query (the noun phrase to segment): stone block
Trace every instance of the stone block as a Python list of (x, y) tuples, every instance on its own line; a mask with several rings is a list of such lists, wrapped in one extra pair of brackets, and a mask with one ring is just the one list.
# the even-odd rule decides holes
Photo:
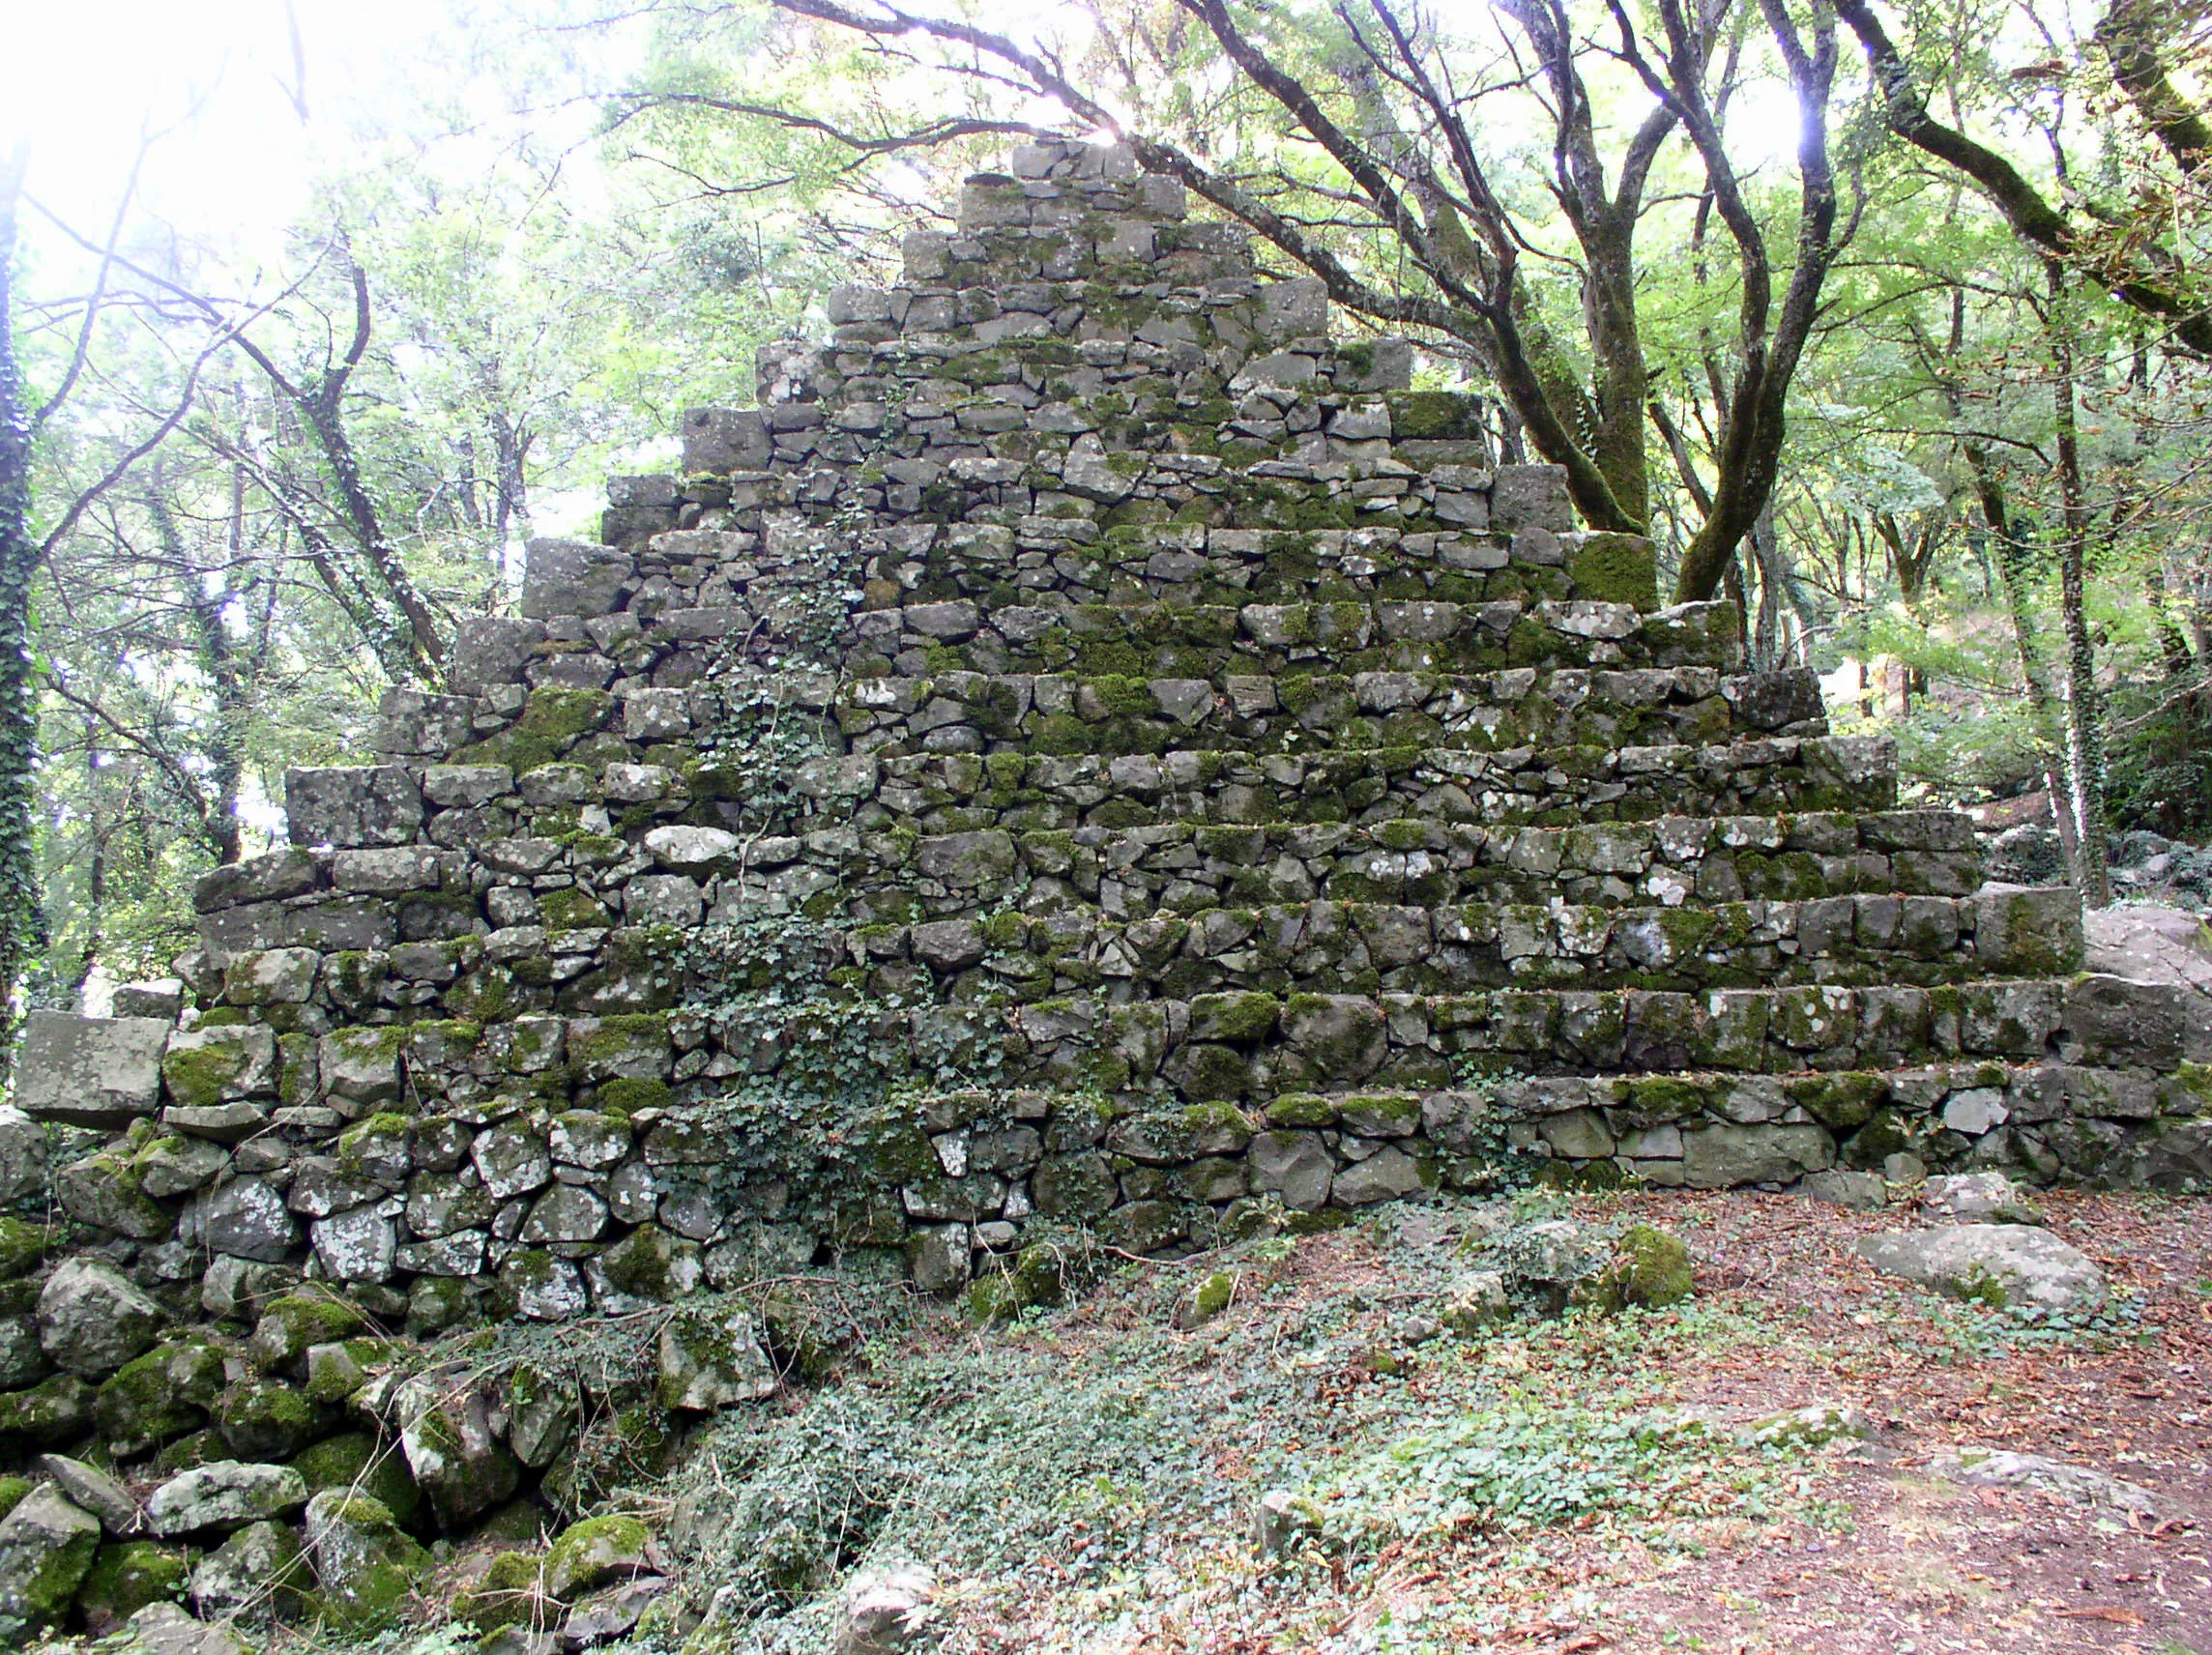
[(624, 590), (634, 576), (634, 562), (626, 554), (603, 546), (553, 539), (534, 539), (527, 543), (522, 595), (518, 606), (523, 618), (540, 621), (566, 617), (589, 618), (613, 613), (621, 608)]
[(149, 1018), (90, 1019), (45, 1008), (33, 1008), (26, 1014), (21, 1044), (15, 1059), (12, 1102), (34, 1119), (113, 1129), (155, 1112), (160, 1101), (160, 1062), (171, 1033), (169, 1022)]
[(406, 769), (396, 766), (293, 769), (284, 772), (285, 801), (289, 834), (294, 844), (349, 847), (400, 845), (414, 841), (423, 818), (420, 785)]
[(489, 686), (521, 683), (525, 667), (538, 645), (544, 641), (545, 629), (540, 621), (507, 617), (469, 617), (458, 623), (451, 650), (449, 681), (479, 695)]

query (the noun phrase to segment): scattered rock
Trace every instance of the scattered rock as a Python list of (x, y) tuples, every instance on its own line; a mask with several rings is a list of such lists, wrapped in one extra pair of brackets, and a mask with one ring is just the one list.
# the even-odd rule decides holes
[(1441, 1315), (1443, 1324), (1461, 1337), (1471, 1338), (1511, 1318), (1513, 1309), (1504, 1275), (1496, 1269), (1463, 1273), (1451, 1283)]
[(538, 1469), (550, 1464), (568, 1439), (580, 1408), (574, 1380), (524, 1362), (509, 1375), (508, 1404), (509, 1446), (524, 1466)]
[(1615, 1240), (1612, 1257), (1594, 1277), (1576, 1286), (1577, 1303), (1610, 1314), (1629, 1306), (1663, 1307), (1690, 1297), (1696, 1284), (1687, 1245), (1676, 1235), (1642, 1222), (1630, 1226)]
[(2090, 1467), (2076, 1466), (2033, 1454), (1967, 1447), (1933, 1461), (1932, 1469), (1951, 1480), (1978, 1487), (2033, 1489), (2087, 1504), (2100, 1505), (2155, 1520), (2170, 1514), (2171, 1503), (2156, 1492)]
[(1578, 1289), (1595, 1280), (1607, 1263), (1606, 1255), (1579, 1225), (1564, 1219), (1539, 1221), (1508, 1230), (1491, 1240), (1490, 1250), (1511, 1295), (1533, 1298), (1554, 1315), (1564, 1310)]
[(100, 1521), (47, 1484), (27, 1495), (0, 1523), (0, 1631), (12, 1635), (59, 1624), (93, 1563), (101, 1542)]
[(442, 1527), (453, 1528), (513, 1495), (520, 1478), (514, 1455), (496, 1437), (493, 1398), (465, 1370), (443, 1370), (414, 1377), (399, 1386), (394, 1402), (402, 1451), (417, 1485), (429, 1496)]
[(1226, 1310), (1234, 1300), (1239, 1280), (1234, 1272), (1217, 1271), (1208, 1275), (1179, 1295), (1173, 1314), (1174, 1326), (1180, 1331), (1192, 1331), (1216, 1318)]
[(671, 1582), (664, 1577), (647, 1576), (621, 1583), (591, 1596), (579, 1603), (561, 1623), (560, 1635), (564, 1647), (573, 1651), (620, 1638), (634, 1630), (647, 1611), (670, 1589)]
[(846, 1588), (836, 1647), (839, 1655), (885, 1655), (907, 1647), (927, 1629), (937, 1583), (927, 1570), (916, 1565), (905, 1564), (858, 1572)]
[(206, 1529), (236, 1527), (288, 1515), (303, 1506), (309, 1495), (300, 1472), (287, 1466), (253, 1464), (220, 1460), (183, 1471), (158, 1487), (147, 1502), (146, 1523), (156, 1536), (170, 1537)]
[(1958, 1224), (1915, 1232), (1862, 1237), (1855, 1246), (1877, 1268), (1961, 1298), (1979, 1299), (1996, 1306), (2023, 1305), (2050, 1311), (2072, 1312), (2095, 1309), (2106, 1297), (2103, 1273), (2082, 1254), (2045, 1230), (2023, 1225)]
[(474, 1581), (468, 1582), (455, 1593), (451, 1602), (452, 1617), (486, 1634), (511, 1625), (543, 1628), (559, 1618), (559, 1608), (543, 1590), (541, 1558), (530, 1553), (509, 1552), (496, 1554)]
[(1752, 1423), (1743, 1433), (1744, 1439), (1757, 1446), (1819, 1446), (1843, 1438), (1866, 1439), (1874, 1434), (1874, 1421), (1862, 1410), (1841, 1403), (1823, 1402), (1772, 1414)]
[(104, 1378), (152, 1346), (168, 1318), (161, 1307), (112, 1265), (97, 1259), (76, 1256), (57, 1266), (41, 1292), (38, 1312), (42, 1348), (56, 1365), (87, 1379)]
[(1324, 1530), (1324, 1515), (1319, 1505), (1309, 1497), (1285, 1490), (1273, 1490), (1263, 1495), (1254, 1507), (1254, 1539), (1257, 1552), (1264, 1558), (1275, 1559), (1290, 1555), (1319, 1540)]

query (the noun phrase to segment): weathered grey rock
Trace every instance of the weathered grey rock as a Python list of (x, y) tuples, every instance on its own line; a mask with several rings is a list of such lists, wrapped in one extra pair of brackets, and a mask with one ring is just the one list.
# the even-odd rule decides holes
[(1267, 1490), (1255, 1503), (1253, 1529), (1255, 1549), (1262, 1558), (1276, 1559), (1295, 1554), (1322, 1539), (1325, 1518), (1316, 1501), (1289, 1490)]
[(18, 1636), (26, 1630), (59, 1625), (93, 1561), (102, 1533), (100, 1520), (73, 1504), (49, 1483), (25, 1495), (0, 1523), (0, 1632)]
[(1384, 1147), (1363, 1160), (1335, 1172), (1331, 1193), (1332, 1203), (1342, 1205), (1369, 1205), (1412, 1194), (1424, 1186), (1418, 1164), (1406, 1152), (1395, 1147)]
[(176, 1031), (169, 1037), (161, 1065), (166, 1093), (172, 1106), (200, 1107), (274, 1094), (277, 1089), (277, 1050), (272, 1030), (260, 1025), (219, 1026)]
[(1334, 1163), (1318, 1132), (1281, 1131), (1257, 1134), (1250, 1142), (1246, 1156), (1253, 1190), (1277, 1194), (1285, 1206), (1300, 1211), (1317, 1211), (1329, 1203), (1334, 1177)]
[(1955, 1296), (2066, 1313), (2093, 1309), (2105, 1299), (2106, 1286), (2102, 1272), (2082, 1254), (2047, 1231), (2024, 1225), (1960, 1224), (1908, 1233), (1861, 1237), (1855, 1248), (1877, 1268)]
[(290, 1466), (218, 1460), (180, 1473), (159, 1486), (146, 1502), (146, 1524), (156, 1536), (170, 1537), (209, 1529), (225, 1529), (287, 1516), (305, 1505), (308, 1493), (301, 1474)]
[(136, 1533), (144, 1517), (138, 1502), (112, 1475), (82, 1461), (56, 1454), (44, 1454), (38, 1460), (38, 1470), (51, 1481), (72, 1503), (96, 1517), (107, 1534), (120, 1538)]
[(1842, 1438), (1863, 1439), (1873, 1436), (1874, 1424), (1870, 1416), (1857, 1408), (1843, 1403), (1823, 1402), (1768, 1415), (1752, 1423), (1743, 1433), (1744, 1439), (1758, 1446), (1819, 1446)]
[(1978, 1173), (1929, 1177), (1922, 1189), (1922, 1205), (1929, 1217), (1958, 1223), (2039, 1224), (2042, 1216), (2033, 1203), (2001, 1172)]
[(131, 1655), (143, 1650), (146, 1655), (246, 1655), (245, 1645), (228, 1626), (200, 1621), (173, 1603), (154, 1603), (139, 1609), (125, 1624)]
[(512, 1496), (518, 1480), (517, 1462), (497, 1435), (495, 1400), (467, 1369), (449, 1369), (417, 1376), (400, 1384), (393, 1401), (401, 1449), (415, 1481), (430, 1498), (442, 1524), (450, 1529)]
[(419, 783), (403, 766), (292, 769), (284, 772), (285, 799), (289, 834), (295, 846), (329, 845), (342, 848), (407, 844), (413, 841), (423, 818)]
[(534, 539), (527, 545), (523, 589), (517, 608), (524, 618), (542, 621), (562, 617), (593, 617), (611, 613), (620, 608), (624, 586), (633, 577), (634, 567), (628, 556), (607, 547), (554, 539)]
[(115, 1018), (159, 1018), (163, 1022), (176, 1022), (179, 1011), (184, 1011), (184, 980), (180, 978), (152, 978), (143, 982), (117, 982), (108, 1016)]
[(837, 1655), (887, 1655), (912, 1646), (924, 1633), (937, 1588), (933, 1576), (919, 1565), (909, 1563), (873, 1567), (857, 1572), (846, 1586), (841, 1605), (836, 1645)]
[(562, 1647), (573, 1652), (619, 1639), (634, 1630), (647, 1612), (670, 1591), (674, 1582), (665, 1577), (647, 1575), (618, 1583), (583, 1598), (559, 1625)]
[(309, 1234), (318, 1258), (333, 1280), (358, 1282), (382, 1282), (390, 1279), (395, 1269), (398, 1240), (395, 1217), (399, 1204), (394, 1200), (383, 1205), (358, 1207), (313, 1222)]
[(569, 1439), (583, 1408), (573, 1379), (530, 1363), (520, 1363), (509, 1375), (507, 1403), (509, 1443), (518, 1460), (529, 1468), (541, 1468), (551, 1464)]
[(946, 1225), (925, 1228), (917, 1234), (909, 1248), (911, 1275), (917, 1286), (927, 1292), (950, 1292), (966, 1286), (971, 1277), (973, 1265), (971, 1238), (966, 1225)]
[(258, 1177), (237, 1177), (193, 1201), (179, 1231), (188, 1239), (195, 1239), (214, 1253), (236, 1259), (274, 1264), (285, 1262), (299, 1240), (299, 1226), (281, 1195)]
[(663, 1326), (657, 1347), (659, 1403), (665, 1408), (688, 1411), (713, 1411), (742, 1401), (758, 1400), (775, 1392), (778, 1380), (762, 1346), (760, 1319), (747, 1308), (714, 1313), (679, 1313)]
[(1797, 1185), (1798, 1191), (1808, 1198), (1853, 1210), (1872, 1211), (1884, 1209), (1888, 1203), (1888, 1185), (1883, 1176), (1877, 1173), (1839, 1168), (1830, 1169), (1805, 1176)]
[(305, 1516), (306, 1550), (327, 1603), (338, 1610), (342, 1617), (364, 1620), (389, 1614), (431, 1563), (430, 1553), (403, 1531), (390, 1510), (381, 1501), (354, 1490), (334, 1488), (319, 1492), (308, 1501)]
[(300, 1536), (290, 1527), (275, 1521), (255, 1521), (242, 1527), (196, 1564), (188, 1582), (188, 1594), (196, 1611), (204, 1618), (264, 1624), (295, 1613), (309, 1580)]
[(574, 1524), (557, 1536), (544, 1561), (544, 1589), (557, 1599), (572, 1599), (615, 1582), (630, 1579), (648, 1571), (653, 1557), (652, 1536), (641, 1522), (627, 1515), (608, 1515)]
[(710, 408), (685, 410), (680, 424), (683, 443), (682, 469), (687, 474), (705, 473), (721, 475), (735, 472), (766, 470), (771, 457), (771, 440), (760, 411)]
[(487, 1194), (495, 1200), (503, 1201), (539, 1189), (552, 1177), (552, 1161), (545, 1140), (521, 1122), (509, 1121), (478, 1136), (471, 1145), (471, 1157)]
[(2027, 1453), (1968, 1447), (1932, 1461), (1932, 1470), (1951, 1480), (1977, 1487), (2031, 1489), (2153, 1520), (2164, 1519), (2175, 1510), (2173, 1502), (2154, 1491), (2096, 1469)]
[(151, 1347), (169, 1319), (165, 1310), (113, 1266), (91, 1257), (74, 1257), (56, 1267), (40, 1293), (38, 1313), (42, 1349), (57, 1366), (85, 1378), (102, 1378)]
[(1441, 1313), (1441, 1324), (1462, 1337), (1474, 1338), (1512, 1316), (1513, 1307), (1503, 1271), (1480, 1270), (1462, 1273), (1451, 1285)]
[(9, 1104), (0, 1106), (0, 1203), (16, 1203), (44, 1188), (47, 1168), (46, 1135), (43, 1127), (20, 1109)]
[(86, 1018), (42, 1007), (27, 1012), (13, 1076), (13, 1104), (33, 1118), (103, 1128), (119, 1127), (155, 1111), (160, 1102), (160, 1061), (171, 1032), (168, 1022), (151, 1018)]
[[(233, 1005), (261, 1006), (303, 1003), (311, 996), (320, 968), (321, 956), (317, 950), (305, 947), (281, 947), (238, 955), (230, 961), (225, 973), (224, 999)], [(340, 853), (344, 855), (373, 855), (379, 853)]]
[[(451, 647), (451, 682), (474, 686), (519, 682), (532, 652), (543, 639), (546, 631), (540, 623), (530, 619), (476, 616), (459, 621)], [(433, 800), (442, 803), (480, 803), (480, 799), (441, 798), (433, 791)]]
[(1694, 1188), (1724, 1188), (1747, 1183), (1794, 1181), (1803, 1175), (1826, 1170), (1835, 1159), (1834, 1140), (1826, 1129), (1815, 1124), (1767, 1124), (1742, 1125), (1706, 1124), (1683, 1132), (1683, 1181)]

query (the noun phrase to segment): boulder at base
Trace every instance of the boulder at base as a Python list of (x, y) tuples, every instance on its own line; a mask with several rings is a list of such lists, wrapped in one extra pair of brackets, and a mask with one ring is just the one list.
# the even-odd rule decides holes
[(1963, 1224), (1860, 1238), (1856, 1249), (1878, 1269), (1962, 1298), (1978, 1298), (2003, 1307), (2016, 1305), (2055, 1312), (2094, 1310), (2105, 1299), (2106, 1286), (2102, 1273), (2084, 1255), (2044, 1229), (2011, 1224)]
[(45, 1484), (21, 1499), (0, 1524), (0, 1634), (18, 1635), (24, 1631), (57, 1624), (65, 1615), (100, 1547), (102, 1529), (99, 1520), (68, 1500), (56, 1488)]

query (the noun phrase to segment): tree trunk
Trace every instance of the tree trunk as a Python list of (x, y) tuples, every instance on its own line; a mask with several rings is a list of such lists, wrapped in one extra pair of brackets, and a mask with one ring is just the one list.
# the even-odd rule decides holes
[(2091, 518), (2081, 464), (2077, 412), (2075, 356), (2065, 318), (2055, 313), (2065, 296), (2054, 290), (2052, 334), (2055, 370), (2052, 387), (2063, 526), (2060, 537), (2061, 624), (2066, 644), (2065, 753), (2070, 798), (2081, 845), (2083, 902), (2094, 908), (2108, 907), (2111, 901), (2106, 828), (2107, 762), (2101, 693), (2097, 684), (2094, 644), (2085, 616), (2085, 564)]
[(5, 1051), (14, 1030), (16, 992), (29, 956), (44, 940), (36, 857), (35, 807), (37, 730), (30, 640), (30, 598), (40, 552), (31, 525), (31, 428), (14, 345), (13, 278), (21, 184), (27, 160), (27, 147), (0, 157), (0, 1053)]

